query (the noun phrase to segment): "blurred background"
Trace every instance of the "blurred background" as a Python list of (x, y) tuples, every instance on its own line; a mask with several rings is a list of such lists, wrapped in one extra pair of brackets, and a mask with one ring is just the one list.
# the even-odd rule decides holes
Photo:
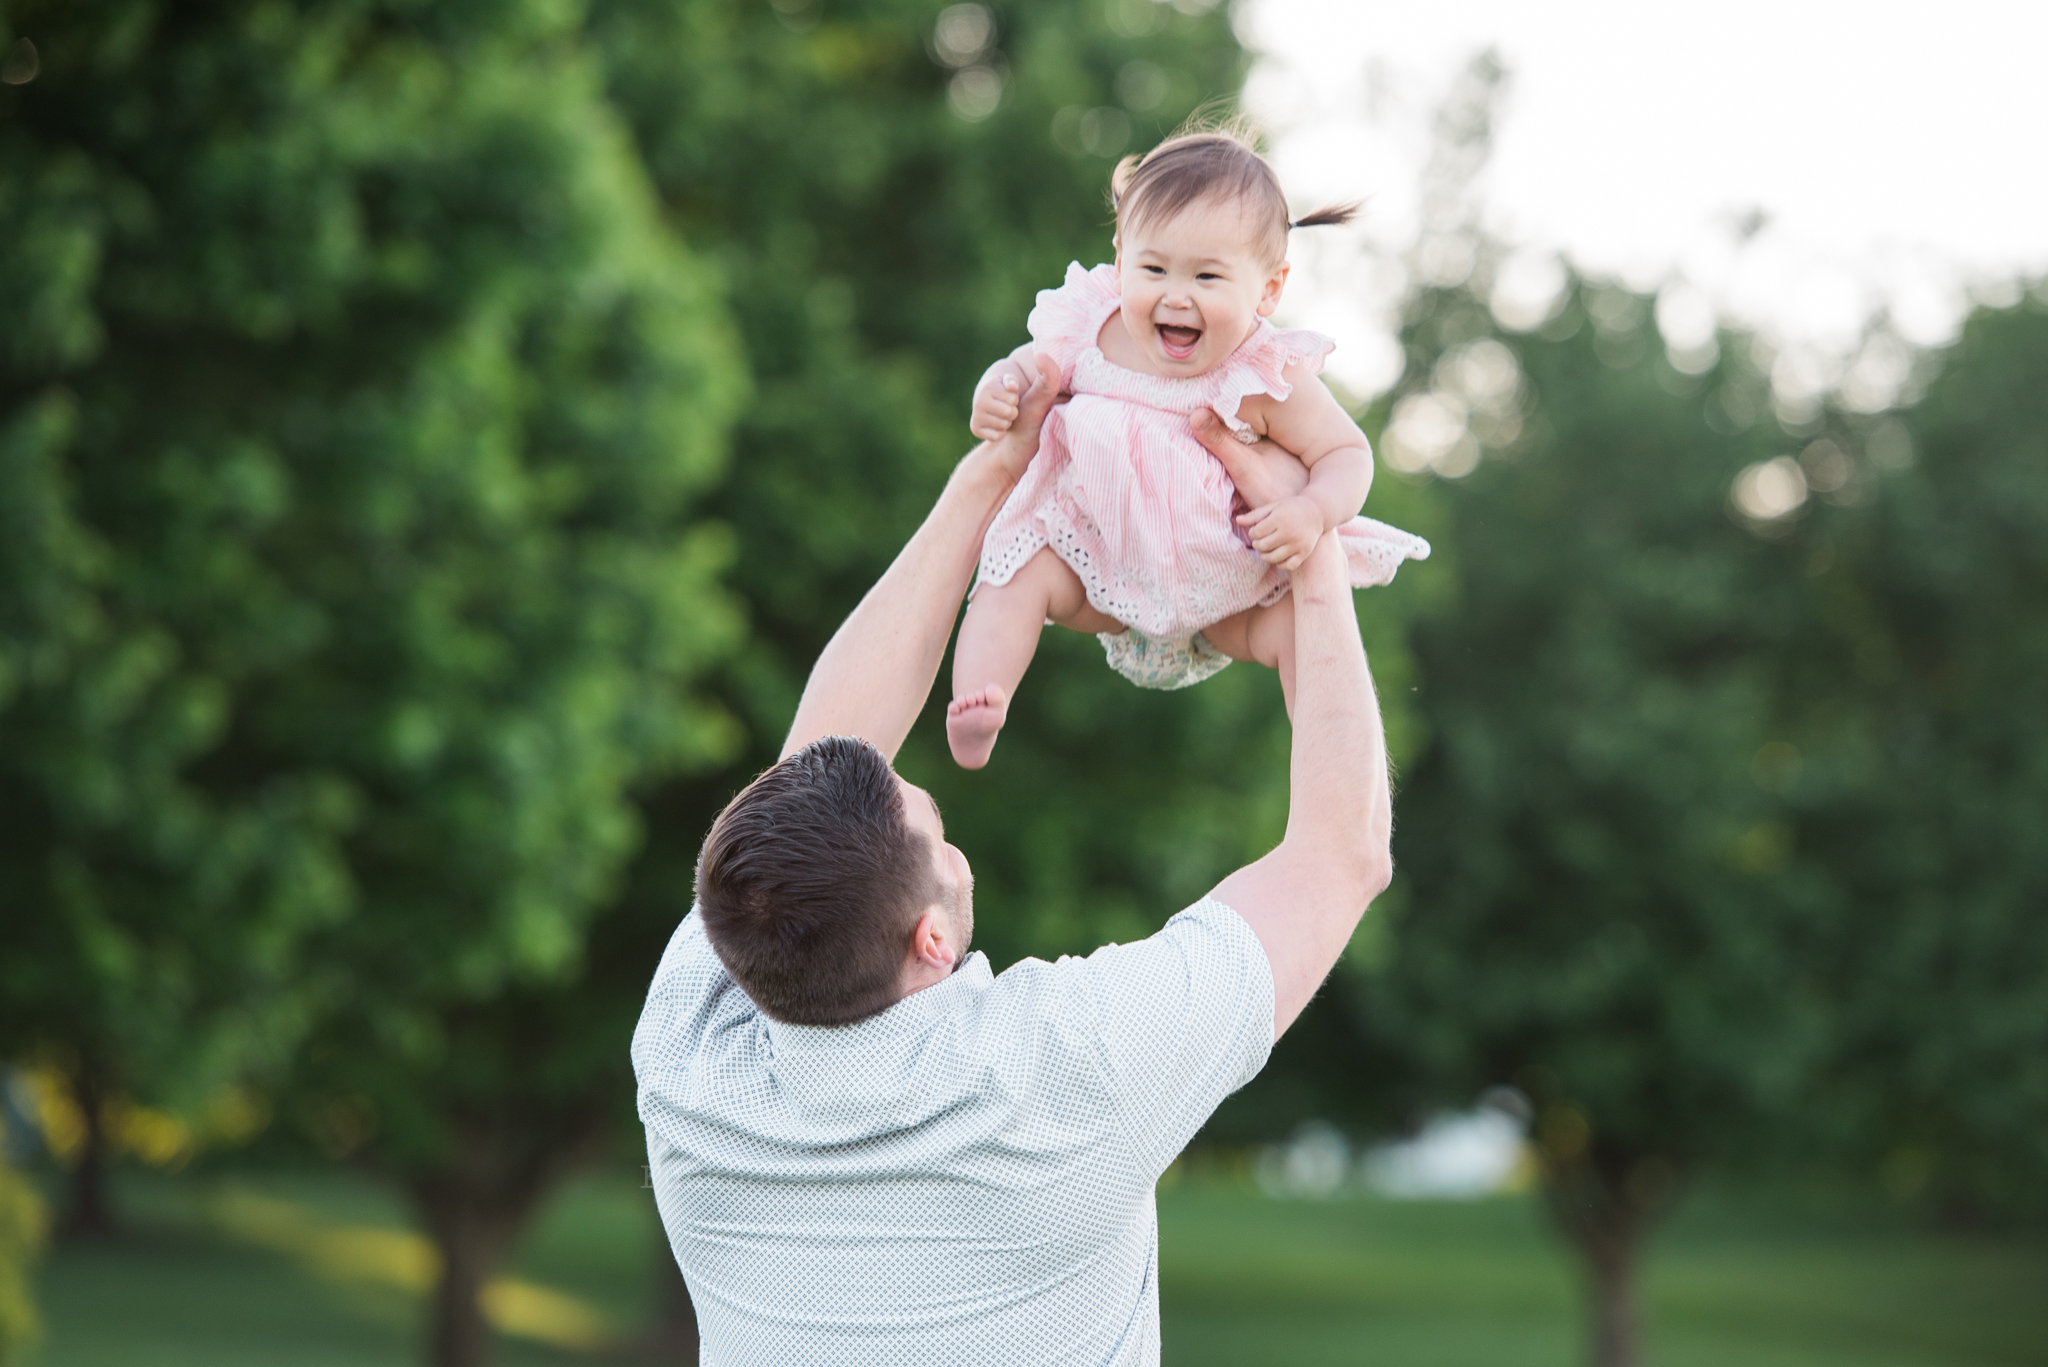
[[(1069, 262), (1108, 259), (1107, 174), (1199, 109), (1248, 108), (1300, 207), (1364, 196), (1356, 230), (1301, 237), (1283, 320), (1337, 336), (1331, 378), (1380, 451), (1370, 513), (1430, 536), (1437, 553), (1358, 602), (1399, 768), (1397, 876), (1311, 1010), (1161, 1185), (1164, 1345), (1169, 1363), (2009, 1365), (2048, 1362), (2048, 197), (2038, 173), (2039, 7), (1732, 4), (1682, 15), (1613, 3), (1401, 7), (1355, 0), (244, 0), (3, 0), (0, 36), (0, 1363), (523, 1365), (695, 1359), (695, 1321), (642, 1184), (626, 1042), (712, 813), (774, 754), (813, 655), (920, 518), (963, 449), (970, 386)], [(1280, 834), (1287, 734), (1276, 680), (1248, 668), (1170, 696), (1130, 689), (1086, 639), (1051, 635), (990, 770), (955, 771), (934, 708), (902, 756), (977, 867), (982, 945), (998, 966), (1145, 934)]]

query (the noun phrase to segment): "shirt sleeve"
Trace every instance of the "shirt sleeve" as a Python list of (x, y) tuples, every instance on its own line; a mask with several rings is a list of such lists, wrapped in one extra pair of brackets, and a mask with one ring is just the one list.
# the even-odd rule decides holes
[(725, 969), (706, 937), (701, 917), (694, 907), (670, 939), (650, 988), (631, 1041), (631, 1057), (636, 1076), (639, 1115), (651, 1133), (670, 1137), (674, 1114), (688, 1108), (693, 1084), (693, 1065), (706, 1040), (721, 1032), (751, 1023), (756, 1010)]
[(1113, 1098), (1137, 1161), (1149, 1181), (1158, 1179), (1223, 1100), (1261, 1070), (1272, 1046), (1274, 989), (1269, 963), (1256, 935), (1233, 908), (1208, 898), (1175, 917), (1158, 933), (1133, 945), (1108, 945), (1084, 960), (1068, 962)]

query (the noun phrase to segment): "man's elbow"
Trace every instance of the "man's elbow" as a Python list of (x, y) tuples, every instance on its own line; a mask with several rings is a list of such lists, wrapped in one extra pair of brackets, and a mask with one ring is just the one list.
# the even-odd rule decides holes
[(1297, 860), (1304, 873), (1310, 873), (1320, 885), (1362, 909), (1380, 896), (1391, 883), (1393, 867), (1390, 848), (1384, 840), (1361, 842), (1354, 840), (1309, 840), (1290, 834), (1281, 847)]
[(1391, 854), (1383, 849), (1365, 854), (1358, 862), (1354, 874), (1359, 906), (1368, 906), (1382, 895), (1390, 885), (1393, 873)]
[(1390, 851), (1382, 846), (1346, 849), (1331, 860), (1332, 870), (1341, 886), (1348, 890), (1346, 900), (1363, 909), (1387, 890), (1391, 882), (1393, 866)]

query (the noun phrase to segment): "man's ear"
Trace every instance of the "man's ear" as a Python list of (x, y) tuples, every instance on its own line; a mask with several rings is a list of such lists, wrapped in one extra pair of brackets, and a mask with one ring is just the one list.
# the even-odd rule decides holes
[(1257, 309), (1258, 316), (1270, 317), (1280, 301), (1290, 269), (1289, 263), (1283, 260), (1265, 284)]
[(949, 920), (939, 905), (935, 904), (925, 911), (913, 928), (911, 950), (912, 960), (923, 967), (950, 971), (960, 958), (960, 947), (954, 943)]

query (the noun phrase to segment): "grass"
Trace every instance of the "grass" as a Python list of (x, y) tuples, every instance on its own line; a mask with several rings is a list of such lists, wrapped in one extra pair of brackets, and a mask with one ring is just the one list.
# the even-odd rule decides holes
[[(1276, 1202), (1230, 1184), (1185, 1182), (1160, 1196), (1165, 1360), (1172, 1365), (1385, 1363), (1419, 1367), (1576, 1367), (1576, 1283), (1529, 1200), (1513, 1197), (1468, 1204), (1403, 1204), (1358, 1197), (1325, 1202)], [(421, 1361), (422, 1308), (403, 1208), (378, 1189), (341, 1176), (134, 1181), (120, 1192), (134, 1230), (121, 1244), (59, 1248), (43, 1267), (39, 1289), (50, 1332), (29, 1367), (396, 1367)], [(2036, 1239), (1936, 1234), (1887, 1209), (1707, 1192), (1692, 1199), (1657, 1241), (1647, 1274), (1651, 1361), (1661, 1367), (2048, 1367), (2048, 1244)], [(581, 1182), (551, 1206), (523, 1243), (514, 1271), (535, 1298), (631, 1331), (648, 1313), (658, 1232), (647, 1196), (628, 1181)], [(500, 1360), (509, 1367), (555, 1367), (600, 1359), (527, 1336), (504, 1336)]]
[[(1161, 1201), (1163, 1315), (1167, 1359), (1179, 1366), (1280, 1361), (1297, 1367), (1382, 1362), (1414, 1367), (1566, 1367), (1579, 1361), (1579, 1309), (1574, 1267), (1557, 1250), (1532, 1200), (1504, 1199), (1461, 1205), (1351, 1200), (1312, 1204), (1270, 1202), (1237, 1192), (1172, 1192)], [(2048, 1246), (2037, 1241), (1938, 1235), (1885, 1210), (1832, 1209), (1812, 1201), (1741, 1199), (1705, 1193), (1680, 1212), (1656, 1242), (1647, 1271), (1649, 1359), (1662, 1367), (2017, 1367), (2048, 1362)]]

